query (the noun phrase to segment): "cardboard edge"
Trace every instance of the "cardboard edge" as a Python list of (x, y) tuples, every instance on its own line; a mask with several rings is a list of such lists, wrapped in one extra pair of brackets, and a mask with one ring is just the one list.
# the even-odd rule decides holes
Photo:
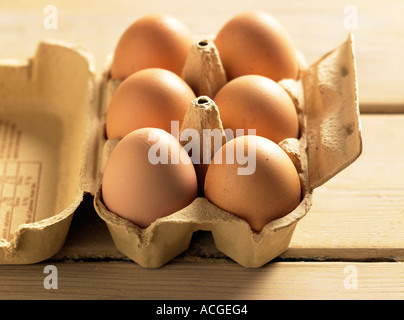
[(8, 241), (1, 238), (0, 245), (0, 264), (32, 264), (40, 262), (50, 258), (61, 250), (64, 244), (67, 236), (74, 213), (80, 204), (83, 198), (82, 194), (79, 192), (74, 202), (64, 210), (56, 215), (33, 223), (20, 225), (17, 230), (13, 233), (13, 237)]

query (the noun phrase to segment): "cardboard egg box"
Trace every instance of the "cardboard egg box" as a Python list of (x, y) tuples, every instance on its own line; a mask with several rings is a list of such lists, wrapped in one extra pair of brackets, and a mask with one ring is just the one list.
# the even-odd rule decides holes
[[(304, 217), (311, 207), (313, 190), (327, 181), (355, 160), (361, 154), (362, 146), (353, 39), (350, 34), (346, 41), (307, 68), (302, 62), (299, 80), (284, 80), (280, 82), (293, 98), (299, 116), (300, 138), (295, 141), (284, 141), (279, 144), (294, 158), (304, 190), (302, 201), (296, 209), (284, 217), (271, 222), (259, 233), (252, 231), (247, 222), (218, 208), (203, 197), (199, 197), (187, 207), (166, 217), (157, 220), (144, 230), (107, 210), (102, 201), (101, 192), (102, 171), (106, 160), (118, 141), (105, 139), (105, 121), (109, 100), (121, 81), (110, 79), (108, 68), (101, 77), (95, 74), (91, 54), (82, 47), (54, 40), (41, 42), (34, 57), (26, 61), (4, 61), (0, 63), (0, 169), (2, 173), (0, 221), (0, 264), (22, 264), (35, 263), (52, 257), (63, 247), (73, 215), (86, 194), (90, 193), (94, 200), (94, 209), (105, 222), (118, 251), (147, 269), (160, 267), (189, 248), (193, 233), (199, 230), (211, 231), (216, 248), (241, 265), (253, 268), (260, 267), (287, 250), (297, 222)], [(222, 86), (226, 81), (215, 66), (220, 65), (220, 59), (208, 39), (197, 37), (188, 62), (184, 68), (184, 75), (198, 95), (208, 95)], [(204, 59), (209, 60), (213, 68), (206, 70)]]
[(95, 72), (91, 57), (86, 50), (81, 47), (58, 41), (48, 41), (40, 42), (34, 57), (25, 61), (7, 60), (0, 62), (0, 173), (1, 180), (0, 193), (0, 264), (24, 264), (42, 261), (54, 255), (63, 247), (74, 212), (82, 201), (84, 193), (91, 191), (94, 187), (95, 167), (93, 163), (96, 155), (98, 123), (99, 117), (97, 107), (98, 102)]

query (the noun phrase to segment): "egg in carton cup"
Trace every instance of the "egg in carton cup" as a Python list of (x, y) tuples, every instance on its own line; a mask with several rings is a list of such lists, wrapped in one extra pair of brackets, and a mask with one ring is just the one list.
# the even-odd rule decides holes
[[(191, 204), (180, 210), (153, 222), (147, 228), (142, 228), (108, 210), (102, 199), (102, 176), (106, 161), (119, 140), (102, 137), (100, 142), (101, 150), (97, 191), (94, 198), (94, 205), (97, 212), (107, 225), (118, 250), (137, 263), (146, 268), (158, 268), (188, 249), (193, 233), (199, 230), (211, 231), (216, 248), (244, 267), (253, 268), (260, 267), (287, 250), (298, 221), (304, 217), (311, 207), (313, 191), (346, 167), (359, 157), (362, 149), (362, 144), (357, 92), (357, 85), (353, 35), (350, 34), (345, 42), (322, 57), (311, 66), (307, 66), (302, 55), (298, 52), (300, 68), (298, 80), (285, 79), (278, 82), (292, 98), (298, 115), (300, 134), (298, 139), (285, 139), (278, 144), (291, 158), (298, 172), (302, 187), (302, 197), (298, 206), (286, 216), (271, 221), (259, 232), (254, 231), (248, 222), (219, 208), (203, 196), (197, 197)], [(184, 118), (181, 130), (191, 128), (200, 132), (204, 129), (217, 128), (221, 130), (220, 108), (210, 99), (227, 81), (214, 40), (214, 36), (202, 36), (198, 35), (190, 51), (181, 76), (192, 88), (198, 97), (190, 105)], [(114, 92), (123, 80), (111, 79), (108, 68), (102, 79), (102, 118), (105, 122), (109, 102)], [(208, 164), (195, 164), (199, 184), (203, 182)]]
[(91, 54), (83, 47), (56, 40), (44, 40), (38, 46), (35, 56), (25, 61), (15, 60), (4, 60), (0, 62), (0, 200), (0, 264), (28, 264), (42, 261), (55, 255), (64, 245), (73, 215), (83, 199), (84, 194), (95, 188), (95, 168), (93, 164), (96, 154), (99, 124), (97, 86)]

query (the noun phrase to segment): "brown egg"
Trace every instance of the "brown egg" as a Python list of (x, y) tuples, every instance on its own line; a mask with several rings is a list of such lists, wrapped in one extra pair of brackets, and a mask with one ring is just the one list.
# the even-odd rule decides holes
[(247, 221), (253, 230), (260, 232), (266, 224), (275, 219), (283, 217), (294, 210), (301, 201), (301, 185), (297, 171), (288, 155), (276, 144), (269, 140), (262, 137), (252, 136), (240, 136), (226, 143), (214, 156), (206, 174), (204, 191), (207, 199), (218, 207)]
[(106, 133), (108, 138), (116, 138), (121, 139), (127, 134), (134, 130), (145, 127), (156, 127), (171, 133), (171, 121), (178, 121), (180, 127), (190, 102), (196, 98), (191, 88), (179, 76), (172, 72), (164, 69), (156, 68), (151, 68), (139, 71), (131, 75), (120, 84), (112, 96), (107, 112), (106, 123)]
[(110, 211), (134, 223), (143, 229), (148, 226), (155, 220), (173, 213), (189, 205), (197, 197), (197, 179), (193, 165), (186, 151), (172, 135), (160, 129), (152, 128), (143, 128), (130, 133), (118, 142), (107, 160), (102, 179), (102, 192), (103, 202)]
[(277, 83), (267, 77), (255, 75), (246, 75), (234, 79), (226, 84), (215, 96), (214, 100), (219, 109), (220, 115), (224, 129), (230, 129), (234, 136), (236, 136), (236, 129), (244, 129), (244, 134), (248, 134), (248, 129), (255, 129), (257, 135), (267, 138), (277, 143), (286, 138), (297, 138), (299, 134), (299, 126), (297, 113), (293, 101), (285, 90)]
[(133, 73), (142, 69), (156, 67), (166, 69), (180, 75), (189, 51), (193, 42), (191, 31), (184, 24), (174, 17), (168, 15), (156, 14), (151, 14), (140, 18), (127, 28), (120, 38), (115, 50), (110, 72), (112, 78), (119, 79), (124, 79)]
[(257, 74), (266, 76), (276, 81), (286, 78), (296, 79), (298, 74), (298, 66), (295, 48), (287, 32), (281, 24), (273, 17), (266, 13), (258, 11), (250, 11), (236, 15), (225, 24), (219, 31), (214, 42), (217, 48), (229, 81), (242, 75), (251, 74)]

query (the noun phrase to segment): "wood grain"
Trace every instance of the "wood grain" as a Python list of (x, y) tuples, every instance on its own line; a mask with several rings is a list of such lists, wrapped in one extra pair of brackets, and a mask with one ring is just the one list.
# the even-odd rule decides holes
[(0, 266), (0, 299), (106, 299), (110, 300), (121, 299), (206, 300), (236, 300), (240, 299), (251, 300), (286, 299), (404, 299), (404, 266), (400, 263), (371, 263), (281, 262), (271, 263), (260, 269), (245, 269), (233, 263), (221, 262), (188, 263), (180, 262), (173, 262), (160, 269), (144, 269), (131, 262), (84, 262), (82, 263), (59, 263), (53, 264), (57, 269), (57, 289), (45, 289), (44, 282), (48, 273), (44, 273), (45, 264), (18, 267)]
[(44, 21), (47, 15), (43, 10), (50, 1), (42, 0), (35, 1), (23, 0), (2, 0), (0, 16), (0, 58), (26, 58), (32, 56), (39, 41), (45, 38), (54, 38), (84, 45), (93, 53), (98, 72), (104, 70), (107, 55), (112, 53), (121, 34), (134, 20), (148, 13), (161, 12), (171, 14), (183, 21), (195, 33), (215, 34), (225, 22), (238, 12), (254, 9), (267, 11), (277, 17), (290, 33), (297, 49), (302, 52), (309, 64), (313, 63), (323, 55), (336, 47), (346, 39), (349, 31), (355, 35), (360, 104), (363, 112), (404, 112), (404, 92), (401, 87), (404, 80), (404, 21), (401, 16), (404, 9), (404, 2), (400, 0), (392, 0), (381, 2), (377, 0), (329, 1), (310, 0), (303, 2), (295, 0), (285, 2), (256, 0), (237, 2), (224, 0), (218, 5), (216, 1), (195, 0), (191, 2), (186, 0), (131, 1), (117, 0), (112, 2), (105, 0), (85, 3), (55, 0), (50, 3), (57, 9), (57, 29), (48, 29), (44, 27)]

